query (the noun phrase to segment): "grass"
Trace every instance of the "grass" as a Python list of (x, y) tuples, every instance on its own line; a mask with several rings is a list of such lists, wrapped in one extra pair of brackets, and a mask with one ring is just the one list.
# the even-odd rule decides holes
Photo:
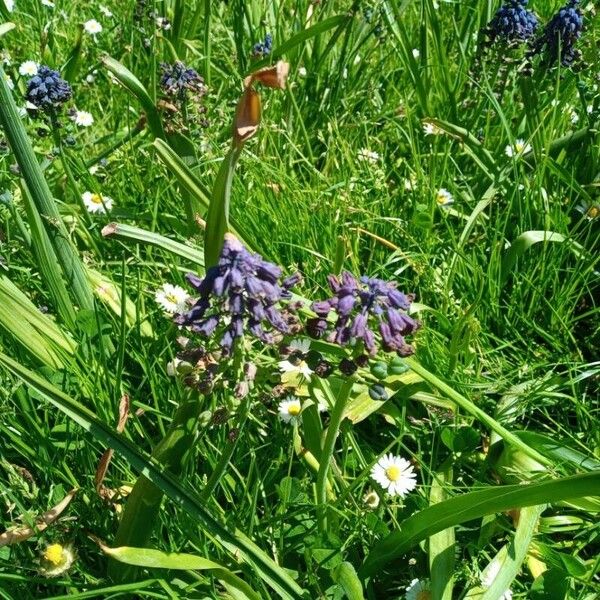
[[(49, 187), (50, 199), (97, 299), (84, 307), (65, 277), (65, 256), (55, 250), (52, 223), (14, 169), (16, 159), (0, 134), (1, 265), (0, 358), (0, 532), (14, 525), (30, 525), (77, 487), (73, 501), (50, 526), (15, 544), (0, 546), (0, 596), (7, 599), (76, 597), (218, 598), (223, 597), (398, 598), (414, 578), (432, 581), (432, 598), (495, 598), (508, 587), (516, 598), (591, 600), (599, 595), (598, 524), (600, 325), (598, 262), (600, 220), (584, 216), (577, 207), (597, 205), (600, 176), (599, 10), (585, 1), (581, 68), (545, 68), (535, 61), (532, 76), (518, 74), (523, 54), (513, 50), (511, 63), (493, 49), (483, 56), (481, 30), (493, 17), (499, 2), (320, 2), (104, 2), (114, 16), (104, 16), (98, 3), (56, 1), (54, 8), (23, 0), (9, 14), (0, 0), (0, 15), (16, 28), (0, 27), (0, 48), (16, 104), (22, 107), (26, 84), (17, 67), (28, 59), (69, 73), (74, 106), (94, 115), (93, 127), (79, 129), (62, 111), (59, 150), (49, 128), (31, 114), (20, 119)], [(226, 387), (206, 396), (192, 392), (181, 377), (168, 377), (165, 365), (178, 353), (178, 330), (153, 299), (163, 282), (189, 287), (184, 274), (201, 269), (205, 233), (189, 220), (191, 205), (201, 212), (231, 145), (231, 125), (246, 73), (279, 58), (291, 63), (286, 90), (261, 89), (262, 123), (239, 157), (229, 200), (231, 222), (249, 246), (289, 273), (303, 273), (299, 294), (312, 300), (328, 297), (327, 274), (341, 269), (394, 281), (414, 296), (422, 326), (414, 340), (413, 371), (381, 377), (373, 363), (354, 377), (345, 419), (307, 407), (297, 428), (278, 420), (278, 353), (253, 340), (246, 348), (259, 373), (251, 394), (241, 401)], [(142, 470), (159, 500), (146, 520), (146, 550), (112, 552), (129, 566), (110, 566), (98, 539), (112, 548), (126, 498)], [(160, 63), (178, 58), (198, 70), (208, 85), (201, 113), (191, 103), (180, 113), (169, 112), (159, 86)], [(417, 471), (417, 488), (403, 499), (385, 495), (370, 477), (370, 468), (387, 451), (411, 460)], [(40, 556), (50, 543), (71, 544), (77, 556), (71, 568), (53, 579), (40, 574)], [(194, 404), (184, 447), (175, 445), (168, 469), (148, 457), (179, 427), (177, 407)], [(343, 400), (344, 380), (336, 369), (332, 376), (297, 392), (316, 399)], [(79, 198), (85, 189), (114, 198), (111, 214), (88, 214)], [(93, 479), (106, 446), (116, 448), (103, 485), (117, 493), (109, 502), (98, 493)], [(499, 485), (544, 478), (549, 500), (542, 506), (533, 483), (514, 492)], [(251, 48), (270, 31), (274, 40), (272, 55), (257, 63)], [(532, 7), (546, 23), (562, 3), (540, 0)], [(129, 417), (121, 437), (115, 433), (122, 396), (130, 398)], [(524, 156), (508, 158), (504, 148), (522, 139), (532, 147)], [(95, 38), (81, 31), (81, 24), (95, 17), (104, 28)], [(485, 595), (480, 577), (499, 564), (495, 585)], [(390, 399), (376, 403), (367, 391), (379, 379)], [(455, 203), (442, 209), (435, 200), (440, 187), (450, 191)], [(447, 507), (452, 509), (442, 531), (426, 529)], [(524, 517), (491, 500), (506, 492)], [(104, 56), (123, 64), (146, 91), (142, 102), (140, 88)], [(313, 343), (337, 366), (341, 350)], [(371, 489), (378, 490), (379, 505), (372, 509), (362, 499)], [(561, 479), (584, 474), (588, 492)], [(110, 221), (125, 226), (120, 234), (101, 234)], [(158, 28), (153, 13), (171, 19), (171, 29)], [(179, 155), (180, 162), (165, 161), (163, 146)], [(439, 135), (425, 135), (427, 121), (438, 127)]]

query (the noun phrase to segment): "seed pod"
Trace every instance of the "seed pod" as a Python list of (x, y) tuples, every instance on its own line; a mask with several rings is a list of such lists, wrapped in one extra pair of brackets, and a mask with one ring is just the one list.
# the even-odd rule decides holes
[(345, 358), (340, 361), (339, 366), (341, 373), (347, 376), (352, 376), (357, 370), (358, 366), (355, 361)]
[(388, 399), (388, 395), (385, 387), (379, 384), (373, 384), (369, 389), (369, 396), (374, 400), (384, 401)]

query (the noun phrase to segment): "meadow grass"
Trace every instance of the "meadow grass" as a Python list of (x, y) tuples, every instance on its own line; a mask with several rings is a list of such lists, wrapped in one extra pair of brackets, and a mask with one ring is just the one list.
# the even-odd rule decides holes
[[(0, 547), (1, 598), (404, 598), (413, 579), (432, 582), (428, 597), (495, 600), (510, 588), (515, 598), (592, 600), (600, 594), (598, 551), (600, 318), (599, 298), (600, 164), (600, 18), (595, 3), (582, 1), (585, 27), (578, 45), (583, 55), (573, 68), (543, 65), (537, 57), (528, 75), (523, 49), (484, 49), (483, 32), (500, 2), (392, 1), (161, 1), (99, 2), (17, 0), (11, 13), (0, 0), (1, 25), (0, 52), (17, 107), (23, 107), (28, 78), (18, 68), (27, 59), (58, 69), (74, 89), (69, 105), (94, 116), (91, 127), (80, 127), (62, 110), (58, 131), (31, 112), (20, 117), (50, 192), (32, 187), (30, 177), (0, 131), (0, 374), (0, 530), (39, 524), (39, 517), (77, 488), (72, 501), (51, 524)], [(232, 385), (206, 395), (191, 391), (184, 378), (167, 375), (182, 333), (155, 300), (156, 289), (169, 282), (194, 293), (184, 278), (188, 271), (203, 273), (205, 202), (229, 201), (231, 224), (251, 249), (304, 281), (294, 292), (312, 301), (330, 296), (327, 275), (345, 270), (394, 282), (415, 296), (414, 314), (423, 324), (412, 341), (416, 350), (402, 375), (381, 374), (374, 362), (350, 383), (338, 374), (295, 390), (303, 397), (329, 400), (327, 413), (308, 405), (296, 426), (278, 418), (279, 354), (255, 340), (247, 346), (258, 373), (252, 392), (240, 401)], [(261, 89), (262, 120), (256, 134), (244, 144), (229, 191), (215, 188), (217, 174), (231, 146), (231, 126), (246, 74), (282, 59), (291, 65), (285, 90)], [(201, 111), (190, 102), (173, 112), (160, 87), (160, 63), (177, 59), (198, 70), (206, 85)], [(385, 494), (369, 473), (380, 457), (388, 452), (412, 461), (418, 486), (404, 498)], [(70, 545), (75, 556), (71, 567), (52, 579), (43, 574), (44, 555), (53, 544)], [(129, 496), (135, 537), (151, 550), (114, 549), (116, 532)], [(110, 212), (88, 213), (81, 198), (86, 190), (114, 200)], [(531, 7), (545, 24), (562, 5), (559, 1), (537, 0)], [(101, 487), (94, 481), (100, 459), (108, 446), (116, 450)], [(254, 59), (251, 51), (271, 33), (272, 53)], [(121, 437), (115, 433), (124, 396), (129, 416)], [(312, 343), (338, 367), (340, 349)], [(377, 402), (368, 391), (383, 383), (389, 399)], [(167, 163), (156, 137), (182, 161)], [(130, 492), (141, 472), (147, 477), (145, 492)], [(103, 30), (91, 35), (82, 25), (97, 18)], [(520, 155), (506, 156), (520, 139), (529, 147)], [(441, 188), (454, 198), (446, 207), (437, 202)], [(69, 274), (79, 270), (88, 278), (74, 286)], [(147, 512), (143, 504), (152, 493), (158, 504)], [(63, 223), (64, 236), (55, 233), (53, 218)], [(111, 221), (125, 227), (106, 236)]]

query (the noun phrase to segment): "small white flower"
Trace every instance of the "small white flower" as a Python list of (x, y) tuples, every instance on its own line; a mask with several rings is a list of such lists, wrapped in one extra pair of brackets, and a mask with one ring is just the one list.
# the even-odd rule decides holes
[(306, 77), (307, 73), (307, 69), (304, 67), (300, 67), (298, 70), (298, 72), (299, 76), (304, 77)]
[(4, 0), (4, 3), (6, 7), (9, 12), (13, 12), (15, 7), (15, 3), (14, 0)]
[(299, 359), (292, 362), (288, 360), (278, 362), (280, 372), (287, 373), (302, 376), (306, 381), (310, 381), (313, 372), (305, 361), (301, 359)]
[(184, 289), (178, 286), (166, 283), (155, 292), (155, 300), (167, 314), (180, 314), (185, 312), (189, 295)]
[(358, 159), (362, 161), (366, 161), (374, 164), (378, 162), (380, 158), (380, 156), (377, 152), (369, 150), (365, 148), (361, 148), (358, 153)]
[(527, 143), (522, 139), (517, 139), (513, 145), (507, 145), (505, 148), (505, 152), (506, 156), (511, 157), (517, 157), (527, 153), (532, 150), (531, 144)]
[(589, 116), (590, 115), (592, 114), (594, 109), (593, 106), (594, 105), (588, 105), (586, 108), (586, 112)]
[(363, 496), (363, 503), (369, 508), (374, 510), (379, 506), (380, 500), (379, 495), (374, 490), (370, 490)]
[(425, 135), (443, 135), (443, 130), (441, 129), (433, 123), (426, 120), (423, 124), (423, 130)]
[(420, 56), (420, 52), (417, 48), (413, 48), (415, 49), (412, 49), (412, 54), (413, 58), (418, 59)]
[(279, 417), (283, 422), (293, 424), (297, 423), (300, 414), (302, 410), (302, 406), (300, 400), (293, 396), (291, 396), (279, 403), (278, 409)]
[(40, 573), (47, 577), (55, 577), (60, 575), (68, 570), (74, 562), (75, 556), (71, 546), (69, 545), (62, 546), (61, 544), (56, 543), (48, 546), (42, 554), (41, 561)]
[(35, 61), (29, 60), (24, 62), (20, 65), (18, 70), (20, 75), (23, 76), (32, 77), (36, 75), (38, 71), (38, 65)]
[(417, 183), (417, 179), (415, 175), (411, 174), (410, 176), (404, 179), (404, 189), (407, 191), (413, 191), (415, 188)]
[(381, 457), (377, 463), (371, 468), (371, 477), (392, 496), (399, 495), (403, 497), (416, 487), (416, 475), (413, 467), (410, 462), (403, 458), (389, 454)]
[[(493, 560), (486, 568), (480, 577), (481, 585), (486, 589), (491, 587), (500, 571), (502, 565), (501, 565), (500, 561)], [(508, 589), (498, 596), (498, 600), (512, 600), (512, 591)]]
[(94, 120), (92, 114), (86, 111), (80, 111), (78, 109), (73, 117), (73, 120), (76, 125), (83, 127), (89, 127), (93, 124)]
[(157, 17), (155, 22), (156, 22), (157, 27), (162, 29), (165, 31), (169, 31), (171, 28), (171, 22), (167, 18), (158, 16), (160, 17)]
[(103, 29), (101, 24), (95, 19), (91, 19), (84, 23), (84, 30), (89, 34), (95, 37), (97, 34), (101, 33)]
[(83, 202), (88, 212), (103, 214), (112, 209), (113, 201), (110, 197), (103, 195), (87, 191), (82, 194)]
[(166, 366), (167, 375), (171, 377), (174, 377), (178, 375), (177, 368), (182, 361), (178, 358), (174, 358), (174, 359), (168, 362)]
[(430, 590), (430, 582), (426, 580), (413, 579), (407, 588), (405, 596), (406, 600), (431, 600), (432, 596)]
[(450, 192), (444, 188), (442, 188), (437, 191), (436, 196), (436, 203), (441, 207), (446, 207), (450, 205), (454, 202), (454, 198)]
[(570, 107), (569, 107), (567, 112), (569, 116), (570, 120), (572, 124), (576, 124), (578, 123), (580, 119), (579, 115), (574, 108)]
[(41, 0), (41, 4), (49, 8), (54, 8), (55, 6), (54, 2), (53, 2), (50, 0)]
[(99, 10), (105, 17), (110, 18), (114, 17), (113, 16), (113, 13), (111, 12), (109, 8), (103, 5), (101, 5), (99, 6)]
[(6, 82), (9, 88), (9, 89), (14, 90), (14, 83), (12, 79), (9, 75), (5, 73), (4, 75), (5, 79)]
[(358, 53), (353, 60), (353, 65), (358, 65), (360, 62), (362, 60), (360, 55)]

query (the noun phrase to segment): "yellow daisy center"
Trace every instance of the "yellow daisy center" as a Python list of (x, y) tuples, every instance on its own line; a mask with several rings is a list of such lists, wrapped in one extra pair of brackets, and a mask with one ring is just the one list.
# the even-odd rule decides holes
[(448, 199), (446, 195), (444, 194), (438, 194), (437, 196), (437, 200), (438, 204), (444, 204), (446, 203)]
[(165, 297), (170, 302), (176, 304), (178, 303), (178, 298), (172, 293), (167, 293)]
[(63, 546), (59, 544), (53, 544), (47, 547), (43, 555), (44, 559), (49, 562), (55, 565), (60, 565), (63, 561)]
[(102, 198), (99, 194), (93, 193), (90, 198), (90, 199), (92, 203), (101, 205), (102, 203)]
[(592, 206), (587, 210), (586, 214), (588, 218), (593, 219), (594, 219), (600, 216), (600, 206)]
[(301, 410), (301, 406), (298, 404), (293, 404), (288, 407), (288, 413), (293, 416), (296, 416), (300, 414)]
[(402, 473), (402, 472), (401, 468), (395, 465), (391, 465), (393, 466), (388, 467), (385, 471), (387, 477), (390, 481), (395, 482), (399, 479)]
[(524, 144), (522, 143), (516, 143), (515, 146), (515, 148), (518, 153), (522, 152), (524, 148)]

